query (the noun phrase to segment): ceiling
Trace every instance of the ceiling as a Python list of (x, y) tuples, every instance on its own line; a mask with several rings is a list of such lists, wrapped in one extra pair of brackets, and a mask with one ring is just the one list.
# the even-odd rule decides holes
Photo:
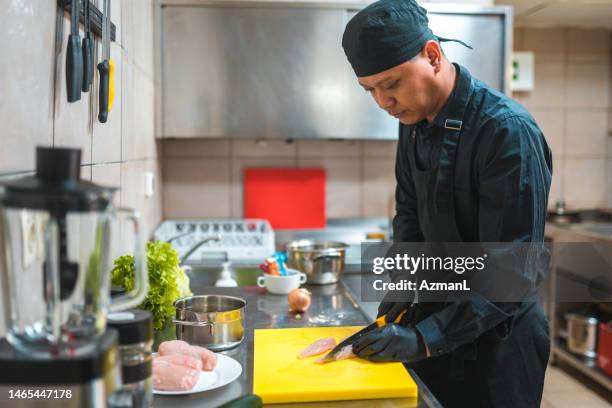
[(612, 0), (495, 0), (495, 5), (512, 5), (514, 8), (515, 26), (567, 26), (589, 28), (603, 28), (612, 29)]

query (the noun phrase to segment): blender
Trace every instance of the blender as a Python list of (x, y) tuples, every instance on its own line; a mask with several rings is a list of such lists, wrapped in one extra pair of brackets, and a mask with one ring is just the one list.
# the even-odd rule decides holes
[[(37, 147), (35, 174), (3, 183), (0, 198), (0, 272), (6, 337), (0, 341), (0, 405), (57, 407), (106, 406), (107, 397), (121, 385), (116, 331), (107, 327), (107, 312), (130, 309), (142, 303), (148, 288), (147, 270), (143, 264), (144, 249), (139, 236), (138, 214), (134, 211), (112, 207), (112, 198), (116, 189), (102, 186), (80, 179), (80, 149)], [(135, 281), (133, 290), (119, 297), (110, 298), (111, 242), (120, 220), (122, 225), (133, 225)]]

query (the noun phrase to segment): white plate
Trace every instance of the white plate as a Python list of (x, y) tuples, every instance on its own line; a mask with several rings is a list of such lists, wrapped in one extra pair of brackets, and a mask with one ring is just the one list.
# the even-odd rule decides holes
[[(237, 379), (242, 373), (242, 365), (234, 359), (223, 354), (215, 353), (217, 360), (217, 365), (213, 371), (201, 371), (198, 381), (191, 390), (169, 391), (153, 390), (154, 394), (163, 395), (176, 395), (193, 394), (218, 388), (226, 385)], [(154, 357), (157, 353), (153, 353)]]

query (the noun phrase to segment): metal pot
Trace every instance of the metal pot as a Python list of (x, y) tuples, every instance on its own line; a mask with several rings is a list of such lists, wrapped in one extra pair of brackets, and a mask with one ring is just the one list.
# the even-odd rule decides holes
[(220, 351), (235, 347), (240, 344), (244, 337), (245, 314), (246, 300), (236, 297), (216, 295), (204, 295), (200, 296), (192, 296), (179, 299), (174, 304), (176, 311), (176, 317), (173, 321), (176, 325), (176, 333), (177, 339), (186, 341), (191, 344), (203, 346), (214, 351)]
[(307, 276), (307, 283), (318, 284), (329, 284), (338, 282), (344, 270), (345, 258), (346, 249), (348, 245), (340, 242), (328, 241), (301, 240), (292, 242), (287, 245), (287, 262), (289, 267), (304, 272)]
[(597, 333), (598, 319), (591, 316), (587, 316), (575, 313), (570, 313), (565, 315), (567, 326), (568, 343), (568, 348), (571, 352), (590, 358), (595, 358), (597, 355)]

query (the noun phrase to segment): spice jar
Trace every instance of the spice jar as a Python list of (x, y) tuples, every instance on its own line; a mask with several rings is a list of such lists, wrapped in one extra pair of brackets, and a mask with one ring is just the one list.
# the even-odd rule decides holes
[(126, 395), (131, 394), (131, 406), (135, 408), (142, 408), (151, 407), (153, 402), (152, 355), (153, 332), (152, 317), (151, 313), (143, 310), (133, 309), (131, 310), (109, 314), (107, 325), (119, 331), (119, 346), (123, 384), (121, 395), (124, 401)]

